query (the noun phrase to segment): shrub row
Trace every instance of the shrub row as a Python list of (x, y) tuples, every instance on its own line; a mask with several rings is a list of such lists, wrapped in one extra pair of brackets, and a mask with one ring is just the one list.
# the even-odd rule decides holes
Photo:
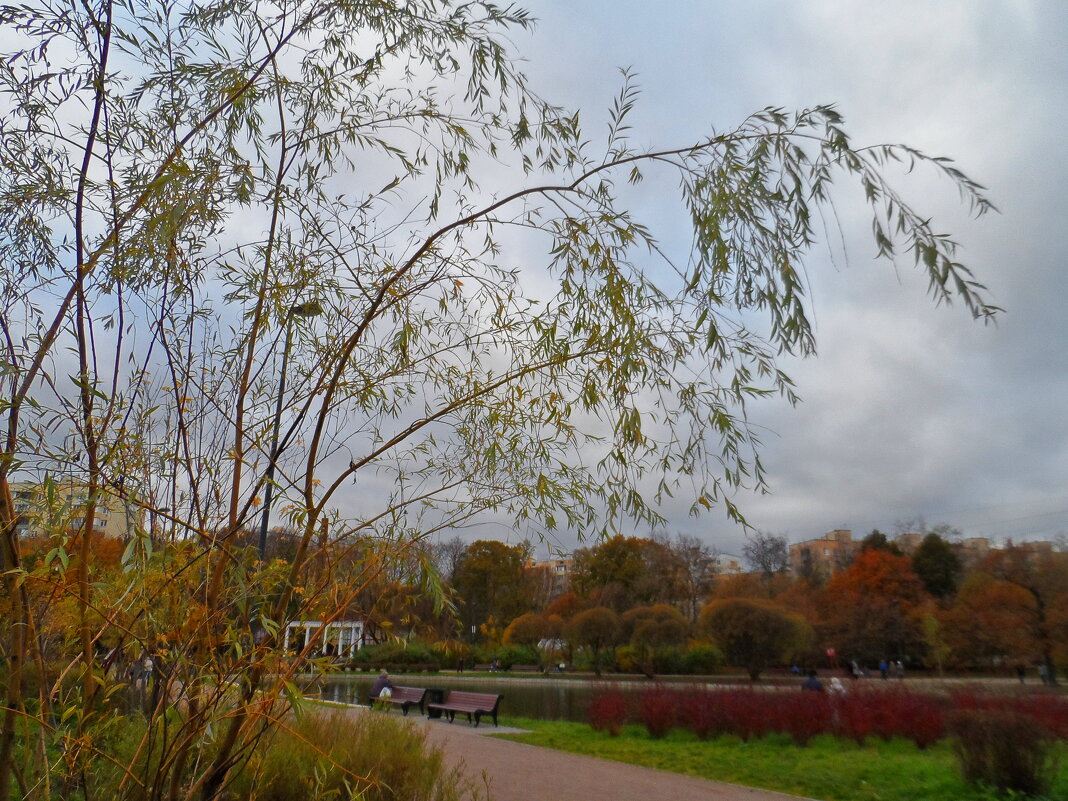
[(355, 671), (374, 672), (383, 669), (391, 673), (435, 673), (440, 670), (440, 666), (437, 662), (427, 663), (403, 662), (388, 662), (376, 660), (372, 662), (347, 662), (338, 667), (343, 671)]
[[(408, 642), (391, 641), (366, 646), (358, 650), (349, 660), (333, 664), (333, 669), (348, 670), (384, 669), (401, 672), (433, 671), (457, 668), (461, 661), (467, 666), (497, 662), (506, 670), (515, 665), (530, 665), (548, 661), (552, 666), (561, 658), (559, 654), (545, 654), (525, 645), (475, 646), (454, 643), (452, 648), (426, 644), (418, 641)], [(646, 659), (640, 650), (629, 645), (615, 649), (612, 669), (627, 673), (644, 673), (650, 666), (656, 673), (687, 675), (714, 673), (723, 663), (722, 653), (714, 646), (706, 643), (693, 643), (685, 648), (665, 647), (654, 649), (651, 658)], [(581, 651), (574, 656), (573, 668), (579, 670), (593, 669), (588, 653)]]
[(388, 642), (364, 647), (357, 651), (349, 661), (339, 667), (358, 670), (384, 669), (394, 672), (437, 672), (440, 668), (440, 660), (435, 652), (422, 643)]
[(867, 738), (908, 738), (924, 749), (947, 735), (949, 718), (962, 710), (999, 711), (1030, 720), (1037, 729), (1059, 738), (1068, 740), (1068, 700), (1051, 695), (1008, 697), (981, 696), (973, 692), (941, 696), (902, 689), (859, 689), (840, 695), (806, 692), (742, 689), (696, 690), (657, 685), (636, 693), (626, 693), (608, 685), (597, 690), (588, 708), (588, 720), (595, 730), (617, 734), (626, 722), (644, 725), (651, 737), (662, 737), (674, 727), (684, 727), (703, 739), (729, 734), (748, 740), (772, 733), (789, 734), (798, 745), (805, 745), (817, 734), (831, 734), (863, 744)]

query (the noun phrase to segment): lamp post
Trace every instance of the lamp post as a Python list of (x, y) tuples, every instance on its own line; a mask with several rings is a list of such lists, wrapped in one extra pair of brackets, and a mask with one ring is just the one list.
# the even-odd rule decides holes
[(261, 561), (265, 561), (269, 522), (272, 503), (275, 468), (278, 455), (278, 441), (289, 357), (292, 343), (292, 322), (294, 317), (312, 318), (322, 313), (322, 308), (315, 300), (292, 305), (286, 314), (285, 325), (285, 339), (273, 425), (272, 441), (267, 469), (265, 476), (264, 500), (259, 539), (259, 556)]

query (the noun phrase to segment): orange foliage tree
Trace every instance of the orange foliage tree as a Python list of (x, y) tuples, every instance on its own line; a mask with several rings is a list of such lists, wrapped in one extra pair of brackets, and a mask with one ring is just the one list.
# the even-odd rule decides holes
[(1043, 551), (1024, 545), (1013, 545), (991, 553), (983, 564), (983, 568), (999, 579), (1010, 583), (1026, 592), (1034, 603), (1034, 630), (1038, 639), (1040, 657), (1050, 677), (1055, 679), (1055, 652), (1066, 645), (1065, 637), (1068, 633), (1061, 622), (1068, 619), (1068, 554)]
[(825, 645), (835, 647), (842, 656), (868, 663), (889, 657), (897, 659), (922, 655), (924, 648), (924, 640), (920, 618), (920, 608), (927, 599), (922, 583), (912, 570), (910, 559), (884, 550), (870, 549), (858, 554), (849, 568), (837, 574), (828, 582), (822, 597), (822, 620), (819, 630)]
[(1041, 656), (1037, 609), (1034, 599), (1024, 588), (1007, 581), (997, 579), (988, 573), (978, 571), (971, 574), (961, 586), (953, 605), (942, 617), (944, 635), (953, 663), (963, 666), (990, 666), (994, 661), (1030, 662)]

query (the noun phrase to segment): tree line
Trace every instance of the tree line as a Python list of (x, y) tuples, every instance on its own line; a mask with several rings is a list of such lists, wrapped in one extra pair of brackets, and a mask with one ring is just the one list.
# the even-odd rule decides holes
[(563, 643), (565, 648), (585, 647), (603, 665), (608, 651), (619, 650), (625, 664), (633, 667), (635, 650), (648, 669), (658, 652), (668, 653), (703, 644), (718, 647), (724, 660), (756, 675), (768, 665), (875, 665), (884, 660), (901, 661), (911, 668), (1014, 671), (1043, 665), (1050, 673), (1068, 661), (1068, 553), (1012, 544), (967, 561), (944, 533), (929, 531), (911, 555), (877, 530), (860, 542), (856, 552), (833, 575), (791, 573), (784, 539), (760, 534), (747, 542), (746, 553), (759, 569), (743, 574), (718, 574), (714, 551), (695, 537), (649, 538), (616, 536), (573, 552), (567, 590), (552, 597), (552, 567), (533, 567), (529, 546), (482, 540), (466, 544), (456, 539), (432, 548), (454, 602), (461, 632), (472, 645)]

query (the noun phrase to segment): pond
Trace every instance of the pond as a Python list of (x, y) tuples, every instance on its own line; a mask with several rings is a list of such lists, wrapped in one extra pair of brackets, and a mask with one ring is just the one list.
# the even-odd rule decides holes
[[(428, 675), (394, 676), (394, 683), (401, 686), (414, 686), (445, 690), (454, 689), (502, 694), (501, 715), (549, 720), (586, 721), (586, 708), (595, 690), (606, 683), (585, 679), (574, 679), (539, 676), (528, 678), (508, 678), (483, 673), (466, 676), (452, 675)], [(324, 677), (306, 691), (307, 696), (344, 704), (365, 704), (375, 673), (333, 674)], [(651, 682), (640, 680), (611, 681), (612, 687), (627, 691), (636, 691), (649, 687)], [(687, 681), (688, 685), (698, 688), (711, 686), (702, 681)]]

